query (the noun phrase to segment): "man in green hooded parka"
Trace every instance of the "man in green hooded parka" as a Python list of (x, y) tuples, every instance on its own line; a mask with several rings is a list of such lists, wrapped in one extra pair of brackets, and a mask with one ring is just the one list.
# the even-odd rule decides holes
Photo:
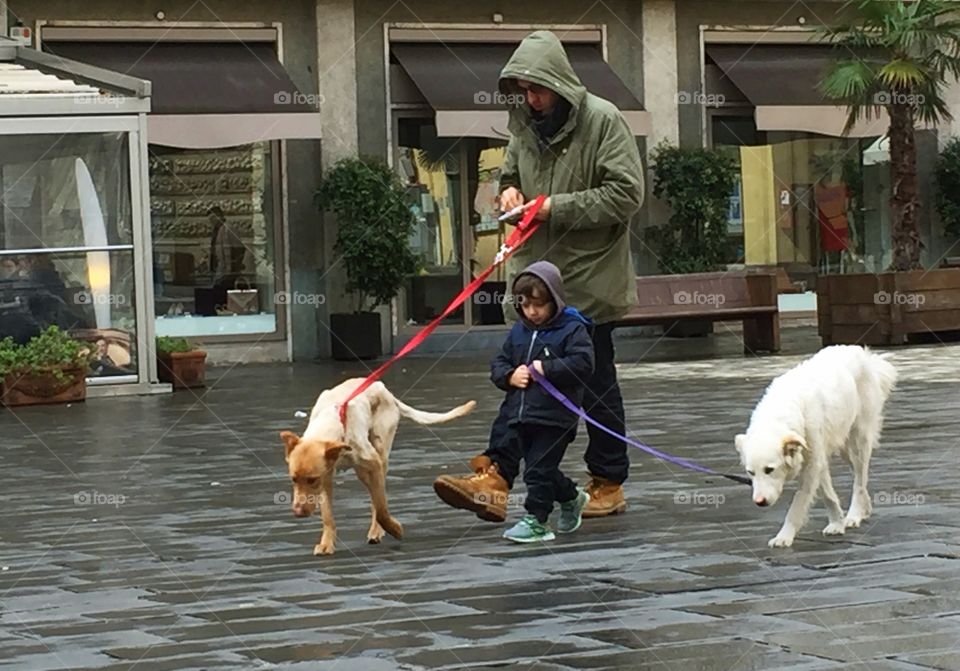
[[(621, 434), (625, 433), (623, 402), (614, 367), (613, 325), (636, 301), (635, 276), (630, 249), (630, 221), (642, 205), (644, 194), (643, 168), (636, 142), (622, 114), (612, 103), (588, 92), (574, 71), (559, 39), (550, 31), (537, 31), (524, 38), (500, 74), (499, 89), (526, 101), (510, 110), (510, 137), (500, 181), (500, 207), (504, 212), (529, 202), (542, 193), (548, 196), (538, 215), (540, 228), (508, 262), (508, 287), (519, 270), (538, 260), (552, 261), (563, 274), (568, 302), (593, 322), (590, 330), (595, 352), (595, 373), (587, 382), (583, 408), (599, 422)], [(466, 477), (442, 476), (434, 482), (435, 491), (448, 505), (472, 511), (484, 520), (505, 520), (507, 494), (519, 472), (520, 448), (508, 440), (505, 422), (498, 420), (492, 427), (488, 449), (470, 461), (474, 474)], [(583, 517), (596, 517), (622, 512), (627, 507), (622, 488), (630, 469), (626, 444), (588, 425), (589, 442), (585, 459), (591, 479), (586, 489), (591, 498)]]

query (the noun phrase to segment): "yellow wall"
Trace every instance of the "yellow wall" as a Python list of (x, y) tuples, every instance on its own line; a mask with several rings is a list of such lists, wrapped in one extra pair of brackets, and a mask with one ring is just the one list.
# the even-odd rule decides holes
[(745, 263), (749, 265), (772, 265), (777, 263), (777, 236), (775, 223), (777, 215), (773, 166), (773, 154), (771, 146), (742, 146), (740, 151), (743, 194), (744, 236)]

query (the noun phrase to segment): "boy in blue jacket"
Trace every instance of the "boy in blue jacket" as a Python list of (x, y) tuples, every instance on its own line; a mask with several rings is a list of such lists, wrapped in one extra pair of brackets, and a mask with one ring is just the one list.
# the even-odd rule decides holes
[(518, 523), (503, 534), (503, 538), (522, 543), (553, 540), (556, 536), (546, 523), (556, 501), (560, 503), (561, 512), (557, 524), (557, 532), (570, 533), (580, 528), (582, 512), (589, 501), (589, 495), (561, 472), (559, 467), (567, 447), (575, 437), (578, 418), (538, 385), (532, 377), (531, 367), (546, 378), (576, 404), (582, 404), (585, 383), (593, 374), (594, 362), (593, 344), (587, 329), (590, 322), (574, 308), (565, 306), (561, 273), (552, 263), (542, 261), (530, 265), (515, 278), (512, 293), (519, 306), (520, 319), (511, 330), (500, 352), (491, 363), (491, 380), (507, 393), (499, 412), (508, 418), (510, 440), (517, 441), (522, 451), (524, 466), (523, 478), (527, 488), (525, 506), (527, 513)]

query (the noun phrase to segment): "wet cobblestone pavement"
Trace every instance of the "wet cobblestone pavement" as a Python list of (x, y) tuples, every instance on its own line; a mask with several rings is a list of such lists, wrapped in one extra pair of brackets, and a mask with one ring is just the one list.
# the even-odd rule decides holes
[[(901, 375), (870, 476), (876, 514), (863, 527), (837, 539), (820, 536), (826, 513), (818, 506), (791, 550), (770, 550), (765, 543), (779, 529), (787, 503), (763, 511), (752, 505), (746, 486), (683, 471), (635, 452), (626, 490), (630, 506), (625, 515), (585, 522), (580, 532), (540, 547), (513, 546), (500, 539), (503, 528), (441, 505), (430, 486), (437, 473), (465, 471), (465, 463), (484, 443), (501, 394), (488, 382), (484, 357), (411, 358), (389, 373), (385, 382), (404, 401), (432, 411), (475, 397), (479, 410), (462, 421), (433, 429), (403, 423), (393, 452), (388, 487), (392, 511), (405, 526), (406, 538), (367, 546), (368, 497), (351, 473), (338, 478), (335, 506), (339, 532), (337, 555), (317, 559), (311, 553), (321, 523), (291, 517), (279, 430), (303, 428), (294, 411), (308, 408), (318, 392), (360, 369), (331, 363), (211, 369), (209, 389), (166, 396), (94, 400), (69, 407), (28, 408), (0, 413), (2, 517), (0, 537), (0, 669), (82, 669), (159, 671), (169, 669), (578, 669), (960, 669), (960, 524), (957, 488), (960, 345), (896, 349), (893, 360)], [(770, 379), (816, 349), (815, 338), (801, 330), (785, 334), (782, 356), (740, 357), (737, 339), (725, 333), (707, 342), (622, 341), (620, 370), (632, 435), (657, 447), (721, 470), (739, 470), (732, 440)], [(583, 434), (567, 453), (566, 469), (582, 475)], [(843, 501), (849, 497), (850, 473), (835, 463), (834, 481)]]

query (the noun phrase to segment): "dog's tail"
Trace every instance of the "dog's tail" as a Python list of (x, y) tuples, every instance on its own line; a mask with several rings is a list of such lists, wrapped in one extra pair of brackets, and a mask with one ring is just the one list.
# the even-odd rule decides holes
[(412, 407), (395, 398), (396, 404), (402, 416), (410, 419), (420, 424), (429, 425), (445, 423), (466, 415), (470, 413), (476, 407), (476, 402), (472, 400), (460, 405), (445, 413), (441, 413), (422, 411)]
[(889, 359), (893, 357), (893, 354), (888, 352), (880, 353), (873, 352), (868, 350), (870, 371), (877, 381), (884, 394), (884, 398), (888, 397), (895, 387), (898, 377), (898, 372)]

